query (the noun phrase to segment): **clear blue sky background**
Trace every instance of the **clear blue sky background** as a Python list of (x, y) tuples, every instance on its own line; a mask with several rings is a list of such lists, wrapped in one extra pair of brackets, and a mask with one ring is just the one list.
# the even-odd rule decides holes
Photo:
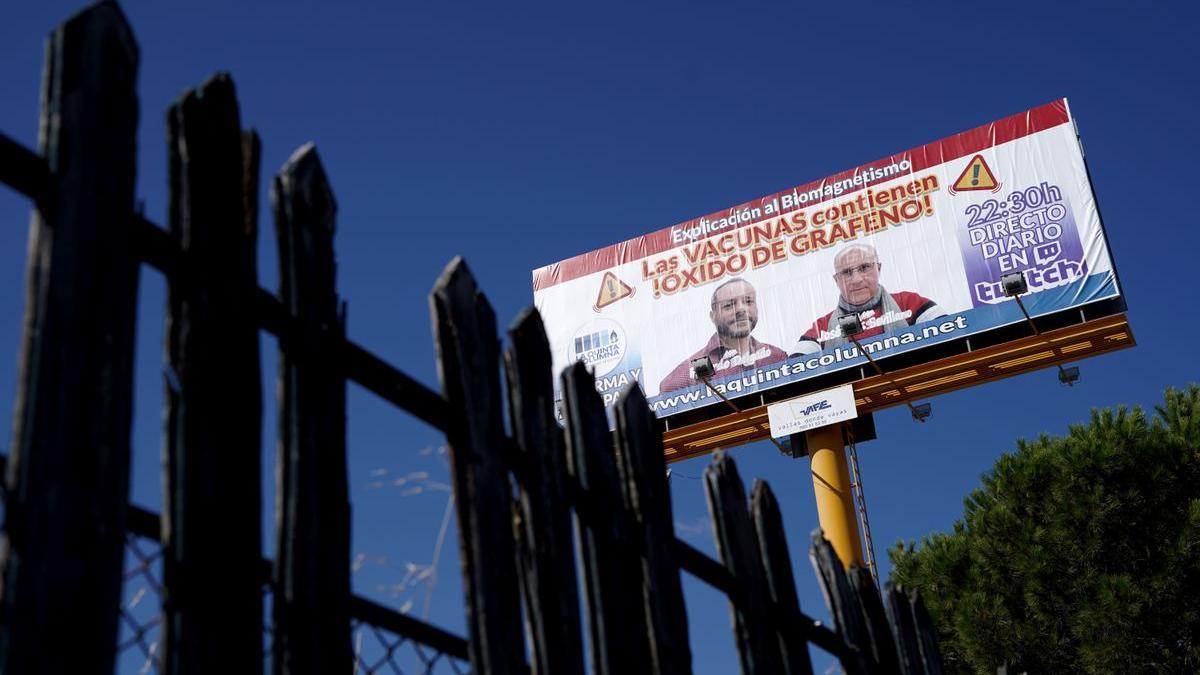
[[(315, 140), (339, 198), (339, 285), (350, 306), (349, 336), (429, 385), (437, 387), (426, 294), (445, 263), (457, 254), (467, 258), (505, 323), (531, 301), (531, 268), (827, 175), (1066, 95), (1076, 116), (1128, 303), (1139, 347), (1082, 363), (1083, 383), (1066, 390), (1048, 370), (937, 398), (928, 424), (915, 425), (903, 408), (877, 414), (879, 440), (859, 447), (877, 551), (887, 570), (886, 547), (950, 527), (980, 475), (1018, 439), (1060, 433), (1094, 407), (1156, 404), (1163, 388), (1196, 381), (1194, 255), (1199, 243), (1190, 197), (1196, 190), (1197, 143), (1194, 27), (1199, 19), (1196, 3), (1117, 3), (773, 4), (574, 7), (445, 3), (211, 2), (125, 2), (142, 49), (138, 193), (153, 221), (165, 223), (165, 108), (179, 93), (219, 70), (231, 71), (239, 88), (243, 124), (260, 130), (264, 146), (259, 283), (277, 288), (275, 245), (266, 196), (267, 179), (298, 145)], [(430, 564), (447, 500), (448, 475), (439, 434), (351, 385), (348, 435), (358, 592), (423, 615), (423, 586), (393, 592), (408, 563)], [(44, 36), (81, 3), (47, 2), (7, 6), (0, 24), (0, 131), (34, 146)], [(146, 268), (141, 286), (133, 501), (160, 508), (163, 279)], [(790, 460), (762, 443), (734, 450), (743, 477), (768, 477), (782, 503), (805, 611), (826, 614), (806, 558), (808, 534), (817, 524), (807, 460)], [(29, 204), (9, 189), (0, 191), (0, 410), (12, 410)], [(732, 673), (737, 666), (725, 601), (685, 575), (696, 673)], [(677, 464), (673, 490), (678, 535), (712, 552), (700, 477), (707, 459)], [(458, 633), (465, 630), (453, 528), (441, 557), (428, 618)], [(274, 421), (269, 401), (263, 431), (265, 476), (273, 476)], [(273, 396), (275, 342), (263, 337), (265, 394)], [(11, 437), (10, 415), (0, 414), (0, 444)], [(273, 492), (267, 491), (263, 518), (271, 523)]]

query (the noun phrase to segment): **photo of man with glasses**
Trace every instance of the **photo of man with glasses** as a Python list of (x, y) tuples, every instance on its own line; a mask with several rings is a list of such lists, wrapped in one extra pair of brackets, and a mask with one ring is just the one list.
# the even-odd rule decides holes
[(879, 282), (882, 266), (874, 247), (866, 244), (853, 244), (840, 251), (834, 258), (834, 278), (840, 293), (837, 308), (816, 320), (799, 340), (794, 353), (805, 354), (847, 343), (849, 338), (842, 336), (838, 327), (838, 317), (850, 314), (858, 314), (864, 330), (856, 336), (860, 339), (899, 329), (942, 316), (946, 314), (934, 301), (910, 291), (889, 292)]
[(711, 299), (709, 316), (715, 327), (715, 332), (705, 346), (682, 362), (663, 379), (659, 388), (660, 393), (688, 387), (699, 383), (691, 369), (691, 361), (707, 355), (712, 361), (715, 379), (743, 370), (748, 370), (787, 359), (787, 354), (781, 348), (755, 340), (751, 334), (757, 324), (758, 318), (756, 291), (750, 283), (739, 277), (724, 282), (714, 290)]

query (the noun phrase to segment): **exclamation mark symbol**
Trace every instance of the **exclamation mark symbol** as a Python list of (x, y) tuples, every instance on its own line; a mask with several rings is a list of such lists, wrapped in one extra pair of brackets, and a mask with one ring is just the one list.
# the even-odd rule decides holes
[(613, 278), (609, 277), (607, 280), (607, 284), (609, 296), (609, 298), (616, 298), (617, 292)]
[(981, 168), (981, 163), (975, 163), (972, 174), (973, 176), (971, 183), (972, 186), (977, 186), (979, 183), (979, 176)]

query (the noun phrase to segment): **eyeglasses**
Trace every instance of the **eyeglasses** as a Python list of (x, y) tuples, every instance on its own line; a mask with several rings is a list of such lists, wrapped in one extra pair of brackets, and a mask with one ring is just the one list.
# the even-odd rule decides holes
[(879, 268), (879, 262), (873, 262), (871, 263), (865, 263), (852, 267), (842, 269), (836, 271), (834, 276), (849, 280), (856, 272), (861, 276), (865, 276)]

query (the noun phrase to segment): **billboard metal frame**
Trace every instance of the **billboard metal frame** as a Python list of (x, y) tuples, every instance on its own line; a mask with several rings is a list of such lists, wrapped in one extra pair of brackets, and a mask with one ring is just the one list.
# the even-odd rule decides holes
[[(1083, 323), (1068, 323), (1052, 329), (1053, 319), (1063, 322), (1065, 317), (1048, 316), (1034, 319), (1043, 331), (1041, 336), (1009, 337), (994, 333), (1012, 333), (1013, 325), (967, 338), (951, 346), (962, 349), (961, 353), (888, 371), (886, 376), (868, 376), (859, 369), (830, 374), (844, 376), (853, 383), (859, 413), (872, 412), (903, 404), (914, 398), (925, 398), (1048, 367), (1135, 346), (1132, 330), (1123, 312), (1091, 319), (1077, 309), (1070, 312), (1084, 318)], [(669, 463), (767, 438), (770, 434), (766, 410), (770, 402), (800, 395), (793, 385), (766, 392), (773, 395), (760, 397), (759, 405), (734, 414), (723, 414), (677, 426), (671, 423), (678, 417), (664, 419), (664, 452)], [(805, 390), (814, 391), (831, 385), (803, 381)], [(990, 338), (988, 346), (971, 346), (982, 338)], [(1028, 325), (1016, 325), (1017, 329), (1029, 330)]]

